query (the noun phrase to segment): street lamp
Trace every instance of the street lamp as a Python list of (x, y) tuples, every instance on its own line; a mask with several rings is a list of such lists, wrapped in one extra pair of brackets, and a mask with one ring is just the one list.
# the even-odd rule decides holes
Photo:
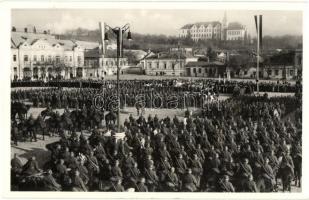
[(119, 84), (120, 70), (120, 59), (123, 55), (123, 36), (126, 31), (128, 31), (127, 36), (127, 40), (131, 41), (132, 39), (131, 33), (130, 30), (130, 25), (128, 24), (126, 24), (122, 27), (117, 27), (113, 28), (106, 24), (105, 23), (105, 27), (103, 28), (107, 30), (104, 34), (104, 39), (105, 41), (109, 41), (109, 33), (111, 33), (115, 35), (117, 40), (117, 97), (118, 101), (117, 112), (117, 125), (118, 133), (120, 130), (120, 88)]

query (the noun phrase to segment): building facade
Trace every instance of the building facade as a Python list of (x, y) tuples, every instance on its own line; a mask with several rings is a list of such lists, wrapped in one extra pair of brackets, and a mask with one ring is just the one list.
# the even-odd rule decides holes
[(207, 22), (202, 22), (184, 25), (179, 31), (179, 36), (180, 38), (184, 38), (188, 37), (193, 39), (194, 41), (203, 40), (209, 40), (211, 39), (227, 41), (226, 40), (232, 41), (233, 40), (245, 40), (247, 36), (247, 32), (246, 27), (237, 22), (232, 22), (228, 23), (227, 18), (226, 12), (225, 12), (223, 17), (222, 22), (217, 21)]
[(62, 78), (64, 79), (76, 77), (83, 77), (84, 69), (84, 48), (69, 40), (58, 40), (53, 36), (46, 33), (45, 34), (30, 32), (15, 32), (13, 31), (11, 35), (11, 54), (12, 58), (11, 63), (11, 80), (22, 79), (45, 79)]
[(198, 61), (194, 61), (196, 62), (188, 62), (186, 66), (185, 65), (186, 70), (186, 74), (187, 76), (196, 77), (208, 77), (215, 78), (222, 77), (226, 77), (226, 76), (228, 72), (226, 65), (224, 63), (216, 61), (212, 62)]
[(245, 40), (246, 38), (247, 32), (246, 27), (237, 22), (230, 22), (228, 26), (226, 32), (226, 39), (224, 40)]
[(186, 75), (185, 66), (188, 62), (193, 61), (197, 61), (197, 58), (196, 58), (189, 56), (181, 55), (178, 53), (169, 52), (171, 53), (165, 53), (152, 55), (147, 57), (142, 60), (141, 61), (141, 65), (145, 75), (158, 75), (177, 76), (184, 76)]
[[(104, 55), (100, 54), (99, 47), (99, 43), (80, 41), (63, 40), (57, 39), (55, 35), (50, 35), (48, 31), (39, 32), (34, 28), (26, 27), (22, 32), (13, 27), (11, 34), (11, 80), (42, 80), (61, 79), (84, 78), (101, 78), (107, 75), (115, 75), (117, 72), (117, 65), (116, 50), (107, 49), (107, 47)], [(120, 64), (121, 70), (128, 67), (128, 58), (120, 58)]]
[[(117, 73), (117, 60), (115, 52), (111, 52), (111, 50), (107, 51), (105, 55), (100, 54), (100, 52), (98, 48), (94, 48), (96, 49), (85, 50), (85, 59), (84, 57), (85, 63), (86, 77), (91, 79), (100, 78), (111, 75), (116, 75)], [(120, 73), (123, 73), (123, 70), (129, 67), (128, 59), (126, 58), (120, 58), (119, 65), (120, 63)]]
[(213, 39), (220, 40), (221, 38), (221, 23), (217, 21), (212, 21), (214, 22), (203, 22), (192, 24), (187, 24), (182, 27), (179, 31), (179, 37), (182, 38), (190, 37), (191, 38), (195, 41), (202, 40), (206, 40)]

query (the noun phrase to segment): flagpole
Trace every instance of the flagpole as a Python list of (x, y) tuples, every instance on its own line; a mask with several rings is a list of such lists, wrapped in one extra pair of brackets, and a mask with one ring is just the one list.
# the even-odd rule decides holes
[(258, 23), (257, 28), (257, 70), (256, 75), (257, 89), (257, 93), (259, 96), (259, 64), (260, 48), (260, 27), (259, 25), (260, 21), (258, 16), (257, 21), (258, 21), (257, 25)]

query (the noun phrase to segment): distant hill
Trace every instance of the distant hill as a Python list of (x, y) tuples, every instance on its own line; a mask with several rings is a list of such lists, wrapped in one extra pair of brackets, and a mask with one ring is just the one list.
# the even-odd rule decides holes
[[(195, 42), (192, 39), (188, 38), (179, 39), (179, 38), (175, 36), (157, 35), (144, 34), (136, 33), (132, 33), (133, 41), (129, 42), (124, 39), (124, 48), (129, 49), (139, 49), (147, 51), (149, 49), (155, 52), (164, 51), (168, 50), (172, 47), (177, 47), (179, 43), (183, 47), (194, 47), (198, 48), (203, 47), (210, 47), (214, 49), (220, 48), (221, 49), (252, 49), (256, 47), (254, 39), (252, 44), (248, 42), (242, 43), (238, 41), (225, 41), (227, 42), (212, 40)], [(302, 48), (302, 36), (286, 35), (282, 36), (263, 36), (263, 49), (289, 49)], [(81, 28), (76, 28), (78, 29), (68, 30), (63, 34), (56, 36), (62, 39), (72, 39), (86, 41), (96, 42), (100, 41), (100, 34), (99, 30), (89, 30)]]

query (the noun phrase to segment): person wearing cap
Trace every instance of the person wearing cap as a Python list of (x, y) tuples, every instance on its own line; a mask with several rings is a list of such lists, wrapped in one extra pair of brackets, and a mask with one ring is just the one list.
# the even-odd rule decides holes
[(170, 167), (172, 168), (170, 169), (165, 177), (165, 180), (164, 180), (166, 187), (168, 190), (169, 191), (173, 192), (178, 191), (179, 187), (179, 181), (180, 181), (176, 173), (175, 174), (175, 169), (174, 167)]
[(229, 177), (228, 175), (224, 175), (223, 180), (221, 180), (220, 184), (221, 192), (235, 192), (235, 190), (233, 184), (229, 181)]
[(137, 183), (136, 188), (135, 188), (137, 192), (148, 192), (148, 189), (146, 185), (145, 184), (145, 177), (141, 177), (139, 182)]
[(240, 191), (247, 192), (259, 192), (256, 185), (255, 181), (253, 180), (253, 176), (251, 173), (248, 177), (248, 178), (244, 185), (242, 190)]
[(80, 176), (80, 172), (77, 170), (75, 170), (74, 173), (72, 180), (72, 191), (84, 191), (84, 192), (88, 191), (88, 190), (84, 182)]
[(265, 158), (265, 163), (262, 169), (263, 169), (262, 172), (262, 176), (263, 176), (265, 181), (265, 185), (267, 189), (268, 192), (272, 192), (274, 189), (275, 184), (276, 184), (275, 180), (275, 176), (274, 175), (273, 170), (269, 163), (269, 159), (267, 158)]
[(53, 176), (52, 170), (50, 169), (48, 169), (47, 173), (44, 177), (43, 180), (45, 188), (48, 191), (60, 191), (61, 189), (61, 185), (57, 183), (54, 177)]
[(192, 171), (190, 167), (189, 169), (188, 167), (187, 172), (183, 177), (182, 180), (182, 190), (184, 191), (188, 191), (193, 192), (197, 190), (197, 182), (196, 178), (192, 175)]

